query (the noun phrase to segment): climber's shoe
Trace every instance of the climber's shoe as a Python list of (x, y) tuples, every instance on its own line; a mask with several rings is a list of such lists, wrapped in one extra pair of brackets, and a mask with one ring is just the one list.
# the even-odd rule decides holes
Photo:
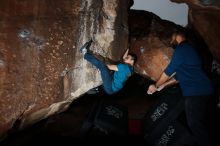
[(91, 40), (87, 42), (80, 48), (80, 52), (84, 54), (88, 52), (87, 51), (91, 45), (92, 41), (93, 43), (92, 38)]

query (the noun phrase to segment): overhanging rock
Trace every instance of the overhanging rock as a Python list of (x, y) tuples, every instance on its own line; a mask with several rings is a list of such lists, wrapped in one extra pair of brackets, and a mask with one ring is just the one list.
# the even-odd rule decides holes
[(135, 68), (137, 72), (145, 77), (149, 78), (154, 81), (158, 80), (160, 76), (169, 63), (172, 56), (174, 50), (170, 46), (170, 42), (172, 33), (177, 29), (175, 28), (180, 27), (180, 26), (168, 21), (160, 19), (159, 17), (152, 13), (145, 11), (135, 10), (131, 10), (129, 14), (129, 20), (130, 44), (131, 50), (137, 54), (138, 58)]

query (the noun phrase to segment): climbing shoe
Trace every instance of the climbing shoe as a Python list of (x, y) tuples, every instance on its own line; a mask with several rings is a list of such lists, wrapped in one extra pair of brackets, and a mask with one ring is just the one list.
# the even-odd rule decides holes
[(92, 41), (93, 43), (92, 38), (91, 40), (87, 42), (80, 48), (80, 52), (84, 54), (88, 51), (86, 50), (89, 49), (89, 46), (90, 48)]
[(89, 95), (94, 94), (95, 94), (99, 93), (99, 89), (100, 88), (96, 87), (92, 89), (91, 88), (88, 92), (87, 90), (87, 94), (91, 94)]

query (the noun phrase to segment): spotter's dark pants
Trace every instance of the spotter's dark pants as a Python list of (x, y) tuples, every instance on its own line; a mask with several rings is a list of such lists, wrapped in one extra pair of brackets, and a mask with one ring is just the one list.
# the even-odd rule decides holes
[(187, 120), (187, 122), (192, 133), (197, 146), (210, 146), (209, 133), (208, 135), (207, 124), (207, 115), (209, 99), (210, 99), (211, 95), (209, 96), (195, 96), (185, 97), (185, 108)]

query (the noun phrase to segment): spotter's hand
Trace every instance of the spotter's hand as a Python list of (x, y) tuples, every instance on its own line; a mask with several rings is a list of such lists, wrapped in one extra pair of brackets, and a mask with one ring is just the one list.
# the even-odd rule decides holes
[(148, 89), (147, 94), (152, 94), (156, 92), (157, 90), (156, 86), (153, 84), (149, 86)]

